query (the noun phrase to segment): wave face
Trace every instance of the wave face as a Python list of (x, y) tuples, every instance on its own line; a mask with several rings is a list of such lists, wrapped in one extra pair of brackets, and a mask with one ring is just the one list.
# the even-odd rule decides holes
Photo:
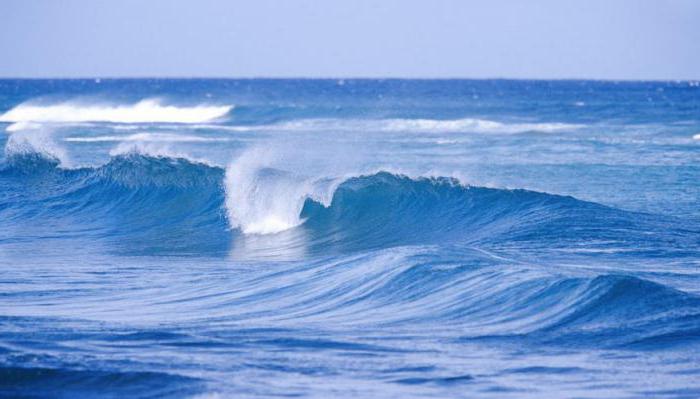
[[(6, 209), (8, 219), (18, 223), (40, 222), (50, 220), (59, 225), (67, 219), (76, 229), (93, 231), (87, 236), (97, 239), (105, 238), (111, 241), (125, 241), (145, 251), (157, 247), (159, 242), (177, 243), (173, 248), (183, 251), (191, 250), (204, 251), (211, 249), (206, 244), (215, 245), (217, 240), (197, 236), (211, 234), (210, 228), (225, 231), (226, 225), (220, 218), (222, 170), (180, 159), (146, 157), (132, 153), (116, 157), (101, 167), (64, 170), (58, 168), (58, 161), (38, 154), (18, 155), (10, 158), (2, 173), (10, 183), (7, 192), (26, 192), (22, 200), (22, 206)], [(37, 193), (31, 193), (29, 186), (37, 184), (37, 179), (26, 179), (26, 176), (35, 176), (47, 189)], [(36, 235), (44, 234), (44, 225)]]
[(453, 81), (206, 80), (0, 81), (1, 128), (0, 200), (0, 397), (346, 397), (699, 397), (697, 364), (700, 358), (700, 166), (697, 155), (697, 87), (679, 83)]
[[(299, 245), (320, 254), (338, 250), (344, 253), (409, 245), (515, 243), (559, 248), (584, 241), (593, 243), (578, 249), (624, 251), (664, 251), (670, 256), (692, 246), (697, 236), (679, 231), (678, 235), (658, 236), (648, 233), (652, 229), (674, 231), (673, 222), (656, 216), (627, 212), (567, 197), (529, 191), (465, 186), (456, 178), (434, 177), (413, 177), (385, 172), (341, 178), (308, 178), (271, 168), (250, 167), (249, 160), (240, 160), (225, 169), (184, 159), (128, 153), (116, 156), (102, 166), (66, 170), (59, 167), (59, 161), (38, 153), (19, 154), (9, 157), (0, 173), (7, 179), (5, 190), (11, 197), (23, 192), (21, 201), (4, 209), (6, 219), (21, 224), (68, 218), (77, 231), (90, 231), (90, 237), (121, 241), (128, 240), (131, 247), (148, 251), (157, 242), (163, 251), (187, 249), (192, 252), (206, 254), (214, 248), (225, 251), (238, 240), (244, 241), (251, 236), (273, 236), (257, 239), (274, 241), (281, 232), (296, 237), (289, 242), (274, 244), (279, 252)], [(31, 186), (39, 184), (45, 189), (32, 194)]]

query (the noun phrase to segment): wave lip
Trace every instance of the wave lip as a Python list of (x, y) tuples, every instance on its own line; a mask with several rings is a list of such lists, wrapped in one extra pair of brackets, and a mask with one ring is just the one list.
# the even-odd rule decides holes
[(307, 199), (312, 199), (322, 204), (329, 204), (335, 189), (335, 182), (331, 179), (315, 179), (298, 175), (273, 168), (263, 166), (266, 154), (253, 150), (239, 158), (226, 169), (225, 185), (227, 214), (232, 228), (238, 229), (247, 234), (274, 234), (296, 227), (304, 222), (301, 213)]
[(132, 104), (115, 105), (99, 104), (84, 104), (69, 101), (55, 104), (43, 105), (28, 103), (23, 103), (0, 115), (0, 122), (23, 123), (36, 122), (53, 123), (96, 122), (125, 123), (156, 123), (160, 122), (181, 123), (187, 124), (209, 122), (223, 117), (234, 108), (230, 105), (205, 105), (187, 106), (165, 105), (161, 100), (151, 98), (142, 100)]

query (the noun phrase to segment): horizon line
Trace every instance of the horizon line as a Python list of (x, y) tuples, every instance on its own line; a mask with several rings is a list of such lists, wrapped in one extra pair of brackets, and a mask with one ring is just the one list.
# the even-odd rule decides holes
[(387, 80), (445, 81), (449, 80), (480, 81), (496, 80), (507, 81), (580, 81), (613, 82), (698, 82), (700, 78), (654, 78), (649, 79), (629, 78), (593, 78), (571, 77), (558, 78), (494, 77), (423, 77), (393, 76), (389, 77), (375, 76), (266, 76), (190, 76), (183, 75), (163, 76), (146, 75), (139, 76), (107, 76), (0, 76), (0, 80), (272, 80), (374, 80), (378, 81)]

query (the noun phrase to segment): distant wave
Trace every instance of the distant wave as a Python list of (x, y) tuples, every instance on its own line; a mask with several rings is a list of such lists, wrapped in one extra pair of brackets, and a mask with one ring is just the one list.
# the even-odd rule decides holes
[(8, 132), (15, 132), (27, 130), (35, 130), (41, 128), (41, 124), (39, 123), (23, 121), (21, 122), (16, 122), (7, 127), (6, 130)]
[(700, 140), (700, 133), (695, 135), (693, 137), (694, 140)]
[(84, 104), (77, 101), (70, 101), (54, 104), (38, 104), (30, 102), (23, 103), (0, 115), (0, 122), (24, 123), (31, 122), (65, 123), (78, 122), (142, 123), (156, 123), (163, 122), (191, 124), (209, 122), (223, 117), (234, 108), (230, 105), (204, 105), (188, 106), (164, 105), (160, 99), (146, 99), (130, 104)]
[[(136, 124), (170, 123), (174, 125), (162, 125), (158, 127), (176, 130), (185, 128), (239, 132), (259, 131), (302, 132), (346, 131), (381, 132), (512, 134), (533, 132), (552, 133), (571, 131), (583, 128), (586, 125), (557, 122), (511, 122), (474, 118), (445, 119), (404, 118), (368, 119), (321, 118), (297, 119), (262, 125), (238, 125), (211, 123), (224, 118), (234, 107), (230, 105), (199, 105), (190, 107), (171, 105), (164, 105), (159, 99), (145, 99), (133, 104), (118, 105), (84, 104), (72, 101), (55, 104), (41, 105), (29, 102), (18, 105), (0, 116), (0, 122), (14, 123), (5, 129), (9, 132), (37, 128), (40, 123), (78, 123), (101, 122), (116, 123), (110, 127), (116, 130), (133, 130), (141, 128)], [(179, 126), (174, 124), (185, 124), (188, 126)]]
[(513, 134), (533, 132), (546, 133), (553, 133), (577, 130), (585, 127), (586, 125), (556, 122), (502, 122), (485, 119), (472, 118), (450, 119), (420, 119), (404, 118), (368, 119), (317, 118), (291, 120), (272, 124), (256, 125), (235, 125), (201, 124), (186, 126), (197, 129), (207, 129), (238, 132), (260, 131), (283, 132), (323, 132), (327, 131), (398, 132), (433, 133), (452, 133)]
[(511, 134), (531, 132), (538, 132), (551, 133), (579, 129), (584, 125), (554, 122), (548, 123), (511, 123), (482, 119), (471, 118), (453, 119), (415, 119), (393, 118), (391, 119), (304, 119), (286, 122), (275, 125), (260, 127), (265, 130), (280, 130), (303, 131), (326, 130), (354, 130), (400, 132), (466, 132)]
[(83, 137), (68, 137), (63, 139), (64, 141), (71, 142), (83, 142), (87, 143), (94, 142), (223, 142), (230, 141), (230, 139), (225, 137), (206, 137), (190, 135), (186, 135), (166, 133), (135, 133), (135, 134), (120, 136), (105, 136)]

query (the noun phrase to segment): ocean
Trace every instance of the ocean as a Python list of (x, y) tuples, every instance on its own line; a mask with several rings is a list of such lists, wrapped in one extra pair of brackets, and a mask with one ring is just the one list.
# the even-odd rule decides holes
[(262, 397), (443, 398), (700, 398), (700, 82), (658, 82), (482, 80), (244, 79), (87, 79), (83, 80), (0, 80), (0, 299), (0, 398), (197, 398)]

